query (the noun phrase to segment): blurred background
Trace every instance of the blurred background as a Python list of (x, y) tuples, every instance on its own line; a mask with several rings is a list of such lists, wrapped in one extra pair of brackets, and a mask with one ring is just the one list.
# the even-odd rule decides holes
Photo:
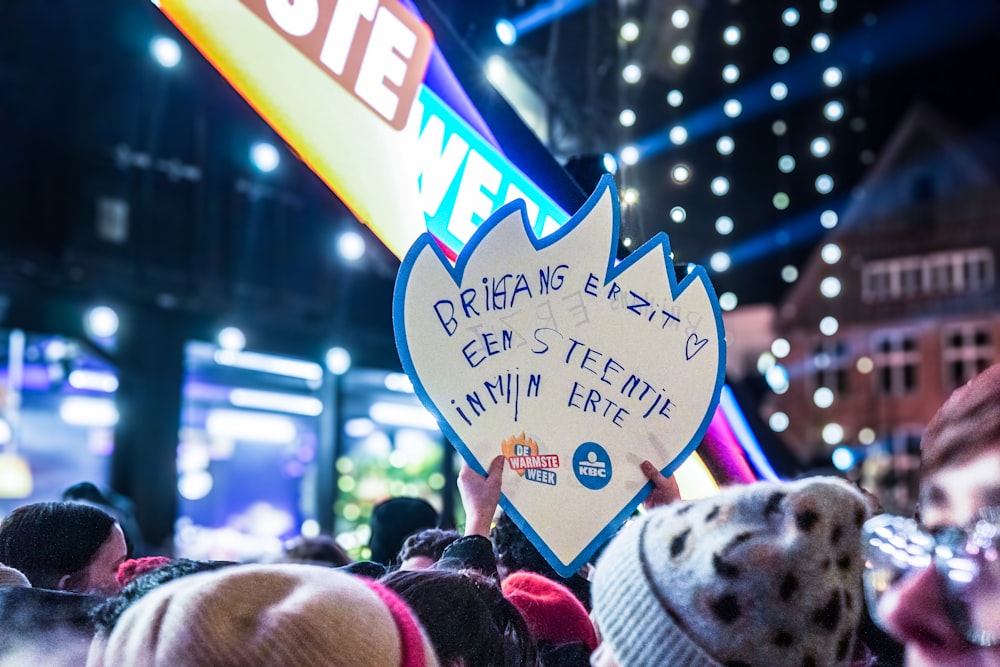
[[(275, 553), (290, 535), (331, 533), (356, 556), (365, 555), (372, 506), (391, 495), (426, 497), (449, 522), (460, 520), (454, 487), (456, 457), (402, 375), (391, 329), (391, 294), (399, 262), (311, 172), (150, 2), (0, 1), (0, 515), (28, 501), (53, 499), (82, 479), (130, 497), (150, 548), (197, 558), (253, 559)], [(995, 256), (1000, 249), (1000, 90), (995, 42), (1000, 6), (993, 1), (884, 0), (514, 0), (486, 2), (417, 1), (467, 90), (510, 106), (579, 186), (578, 206), (605, 172), (615, 173), (622, 202), (621, 257), (660, 231), (669, 234), (679, 270), (691, 262), (707, 267), (726, 317), (729, 383), (763, 452), (784, 477), (829, 470), (859, 481), (897, 512), (911, 510), (922, 427), (951, 391), (995, 360), (1000, 318)]]

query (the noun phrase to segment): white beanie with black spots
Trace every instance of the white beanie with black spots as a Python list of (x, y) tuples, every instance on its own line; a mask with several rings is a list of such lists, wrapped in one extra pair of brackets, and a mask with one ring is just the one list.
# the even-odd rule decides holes
[(659, 667), (663, 665), (747, 667), (759, 665), (833, 666), (849, 664), (862, 608), (860, 527), (869, 514), (869, 503), (859, 490), (839, 478), (819, 477), (785, 483), (762, 482), (724, 489), (718, 495), (697, 501), (680, 501), (658, 509), (624, 527), (598, 560), (592, 586), (594, 613), (602, 640), (608, 643), (620, 667)]

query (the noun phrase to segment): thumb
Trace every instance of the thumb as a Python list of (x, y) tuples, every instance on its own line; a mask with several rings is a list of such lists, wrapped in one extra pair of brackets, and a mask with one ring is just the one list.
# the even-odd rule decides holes
[(505, 458), (502, 454), (496, 456), (491, 462), (487, 472), (487, 477), (493, 477), (494, 474), (501, 474), (505, 464)]

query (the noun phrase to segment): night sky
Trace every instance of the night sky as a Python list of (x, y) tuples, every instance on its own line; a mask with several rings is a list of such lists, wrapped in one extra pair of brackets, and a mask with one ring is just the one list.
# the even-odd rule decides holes
[[(640, 149), (640, 161), (618, 173), (620, 189), (635, 188), (639, 201), (623, 214), (623, 235), (640, 242), (663, 230), (670, 236), (677, 263), (696, 262), (710, 267), (712, 254), (723, 250), (730, 255), (731, 268), (710, 273), (719, 294), (732, 291), (740, 304), (777, 301), (789, 286), (779, 277), (784, 266), (800, 267), (825, 231), (819, 219), (825, 209), (841, 213), (895, 127), (914, 104), (925, 104), (980, 148), (996, 140), (1000, 91), (997, 75), (999, 61), (993, 37), (1000, 24), (1000, 4), (984, 1), (956, 3), (933, 0), (830, 2), (712, 0), (669, 2), (632, 1), (472, 3), (442, 0), (438, 3), (471, 50), (483, 59), (499, 53), (549, 97), (578, 133), (571, 141), (556, 141), (551, 149), (562, 162), (578, 153), (618, 152), (631, 143)], [(499, 43), (494, 26), (497, 18), (517, 19), (546, 4), (576, 7), (557, 20), (531, 30), (508, 48)], [(639, 37), (630, 43), (619, 37), (619, 27), (629, 19), (635, 21)], [(677, 44), (689, 45), (691, 60), (681, 67), (670, 59)], [(672, 180), (670, 171), (679, 163), (690, 168), (690, 180), (681, 186)], [(823, 72), (832, 66), (842, 71), (842, 83), (832, 88), (823, 83)], [(826, 120), (823, 107), (832, 100), (843, 104), (841, 120)], [(630, 62), (641, 66), (639, 82), (626, 84), (621, 73)], [(731, 136), (736, 148), (725, 157), (715, 150), (719, 136)], [(828, 140), (829, 154), (816, 158), (809, 149), (817, 136)], [(720, 197), (712, 193), (711, 183), (719, 175), (729, 180), (729, 191)], [(741, 101), (742, 114), (730, 119), (722, 110), (729, 98)], [(727, 84), (720, 74), (729, 63), (739, 68), (739, 80)], [(671, 19), (678, 8), (688, 9), (689, 24), (678, 29)], [(732, 46), (722, 39), (728, 25), (740, 28), (740, 41)], [(671, 144), (669, 131), (677, 125), (688, 131), (686, 142)], [(832, 191), (818, 194), (815, 180), (823, 174), (832, 177)], [(823, 53), (812, 50), (813, 36), (823, 32), (830, 43)], [(635, 124), (623, 128), (618, 119), (623, 108), (635, 111)], [(724, 236), (715, 229), (720, 215), (732, 219), (732, 231)], [(794, 158), (794, 169), (784, 174), (777, 166), (782, 155)], [(684, 101), (676, 108), (666, 101), (669, 90), (680, 90)], [(777, 101), (770, 93), (773, 83), (785, 83), (786, 97)], [(788, 62), (779, 65), (773, 56), (777, 47), (788, 49)], [(787, 208), (775, 208), (774, 195), (788, 194)], [(675, 206), (685, 209), (682, 223), (670, 216)], [(797, 20), (783, 21), (787, 9), (797, 10)], [(775, 134), (775, 121), (784, 122), (785, 134)]]

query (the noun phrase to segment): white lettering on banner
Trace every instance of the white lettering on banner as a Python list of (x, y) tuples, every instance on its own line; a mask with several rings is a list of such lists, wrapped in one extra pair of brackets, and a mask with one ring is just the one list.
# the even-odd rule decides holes
[[(447, 144), (444, 145), (445, 126), (443, 120), (437, 116), (431, 115), (420, 134), (417, 143), (418, 164), (422, 167), (419, 179), (420, 193), (424, 214), (431, 217), (436, 216), (446, 194), (454, 179), (469, 148), (468, 143), (454, 132), (450, 134)], [(416, 101), (413, 106), (414, 111), (410, 122), (420, 123), (423, 113), (423, 105)]]
[(314, 63), (395, 129), (403, 130), (419, 90), (434, 42), (428, 27), (396, 0), (239, 0)]
[(266, 0), (266, 6), (274, 22), (283, 30), (289, 34), (297, 37), (301, 37), (311, 33), (316, 26), (318, 20), (319, 8), (317, 0), (299, 0), (291, 4), (286, 0)]
[[(463, 243), (468, 241), (477, 228), (494, 210), (494, 198), (498, 193), (502, 178), (501, 172), (476, 151), (470, 150), (460, 183), (451, 218), (448, 224), (448, 230)], [(492, 197), (486, 196), (485, 189)]]
[(375, 18), (375, 14), (378, 7), (378, 0), (339, 0), (336, 4), (331, 22), (319, 57), (321, 62), (337, 75), (343, 74), (350, 53), (352, 48), (355, 35), (361, 18), (371, 21)]
[(421, 92), (420, 99), (414, 102), (406, 129), (415, 144), (419, 195), (429, 231), (454, 250), (466, 243), (483, 221), (501, 205), (520, 199), (524, 202), (527, 220), (536, 234), (543, 230), (548, 234), (558, 228), (567, 216), (499, 153), (471, 130), (465, 127), (460, 119), (425, 88)]
[(538, 229), (533, 225), (536, 225), (539, 216), (540, 206), (525, 195), (513, 182), (508, 185), (504, 203), (509, 203), (519, 198), (523, 200), (526, 208), (527, 217), (533, 228)]
[(538, 235), (541, 237), (547, 236), (548, 234), (552, 233), (562, 226), (563, 223), (556, 220), (549, 216), (546, 216), (544, 224), (540, 225), (541, 231)]
[[(402, 86), (407, 72), (407, 59), (413, 55), (417, 41), (416, 35), (412, 32), (385, 7), (381, 7), (378, 11), (357, 79), (355, 91), (359, 97), (367, 102), (386, 119), (394, 118), (399, 102), (398, 96), (384, 84), (386, 79), (397, 86)], [(399, 58), (397, 51), (406, 58)]]

